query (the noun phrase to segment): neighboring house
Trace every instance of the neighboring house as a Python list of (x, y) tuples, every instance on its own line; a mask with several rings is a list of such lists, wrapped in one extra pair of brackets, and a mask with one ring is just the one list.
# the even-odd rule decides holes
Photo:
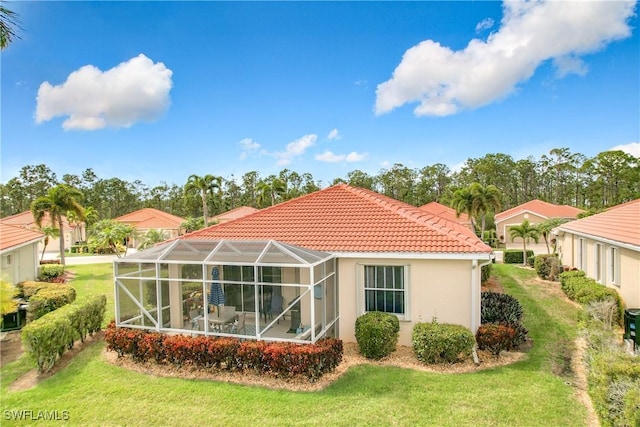
[[(392, 313), (401, 320), (399, 345), (410, 345), (413, 326), (418, 322), (438, 321), (463, 325), (475, 333), (480, 323), (480, 267), (491, 262), (492, 249), (479, 240), (471, 230), (463, 225), (371, 191), (340, 184), (322, 190), (263, 209), (248, 216), (193, 232), (177, 239), (117, 260), (115, 264), (116, 316), (118, 325), (172, 332), (190, 333), (194, 330), (205, 333), (198, 321), (211, 324), (216, 334), (230, 334), (266, 340), (313, 342), (324, 336), (336, 336), (346, 341), (355, 342), (355, 320), (364, 312), (376, 310)], [(221, 317), (202, 309), (206, 302), (220, 303), (220, 293), (238, 322), (220, 327), (230, 310), (215, 310)], [(162, 302), (163, 310), (158, 310), (155, 301)]]
[(181, 234), (181, 225), (186, 219), (153, 208), (144, 208), (119, 217), (114, 220), (132, 226), (136, 229), (136, 236), (128, 240), (128, 247), (137, 248), (140, 243), (140, 237), (150, 230), (158, 230), (164, 232), (165, 238), (170, 239), (177, 237)]
[(558, 243), (558, 249), (563, 265), (576, 268), (583, 271), (590, 277), (602, 284), (617, 289), (628, 308), (640, 308), (640, 199), (637, 200), (613, 207), (604, 212), (581, 219), (563, 224), (554, 230)]
[(224, 213), (219, 214), (208, 219), (208, 224), (213, 225), (223, 223), (235, 220), (246, 216), (258, 211), (258, 209), (252, 207), (246, 206), (242, 206), (231, 210)]
[(458, 217), (456, 210), (452, 208), (434, 201), (433, 201), (419, 207), (419, 209), (423, 210), (432, 214), (437, 215), (450, 221), (454, 221), (458, 222), (467, 227), (474, 232), (471, 221), (466, 213), (461, 213)]
[[(550, 218), (560, 218), (570, 220), (576, 219), (577, 215), (585, 211), (581, 209), (566, 205), (556, 205), (536, 199), (499, 213), (495, 215), (495, 223), (497, 236), (500, 242), (509, 244), (514, 242), (510, 235), (510, 227), (522, 224), (526, 218), (533, 225), (541, 223)], [(521, 240), (515, 242), (521, 244)]]
[(38, 274), (39, 258), (39, 250), (38, 245), (44, 239), (44, 234), (38, 231), (0, 222), (0, 240), (1, 278), (12, 285), (16, 284), (23, 281), (31, 281), (36, 279)]
[[(82, 241), (82, 228), (83, 224), (70, 224), (67, 220), (65, 216), (62, 216), (63, 229), (60, 235), (64, 238), (65, 248), (69, 248), (77, 242)], [(6, 217), (0, 219), (1, 223), (17, 226), (23, 228), (40, 231), (40, 228), (36, 225), (35, 220), (31, 211), (26, 211), (21, 213)], [(46, 249), (48, 251), (59, 252), (60, 242), (60, 237), (50, 237)], [(52, 224), (49, 217), (48, 213), (45, 213), (42, 223), (43, 228), (48, 226), (58, 228), (58, 224)], [(39, 253), (45, 248), (43, 240), (39, 245)]]

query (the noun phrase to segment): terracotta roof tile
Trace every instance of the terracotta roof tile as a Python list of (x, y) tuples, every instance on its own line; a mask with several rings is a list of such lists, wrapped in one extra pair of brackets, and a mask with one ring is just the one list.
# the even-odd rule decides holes
[(238, 219), (251, 214), (258, 211), (258, 209), (252, 207), (246, 206), (242, 206), (209, 218), (209, 221), (217, 221), (220, 223), (226, 222)]
[(139, 229), (166, 229), (179, 228), (182, 223), (186, 219), (152, 208), (144, 208), (116, 218), (115, 220), (124, 223), (129, 224)]
[(536, 199), (496, 214), (494, 219), (497, 221), (517, 215), (524, 211), (531, 212), (547, 218), (576, 218), (576, 216), (584, 211), (581, 209), (566, 205), (556, 205)]
[(470, 223), (468, 215), (465, 213), (461, 213), (459, 217), (457, 215), (456, 210), (452, 208), (434, 201), (423, 205), (418, 208), (432, 214), (437, 215), (451, 221), (459, 222), (465, 224)]
[(220, 224), (182, 236), (180, 239), (194, 239), (277, 240), (311, 249), (338, 252), (388, 252), (485, 253), (491, 252), (491, 248), (480, 241), (470, 229), (455, 221), (451, 221), (371, 191), (353, 187), (343, 184), (339, 184), (265, 209), (234, 221)]
[(633, 245), (640, 247), (640, 198), (611, 208), (604, 212), (584, 218), (566, 223), (557, 228), (558, 230), (570, 232), (575, 232)]
[(6, 222), (0, 222), (0, 251), (10, 250), (10, 249), (21, 246), (25, 244), (38, 241), (44, 237), (44, 233), (30, 229), (5, 223)]
[[(30, 229), (39, 230), (38, 226), (35, 224), (35, 220), (31, 211), (25, 211), (20, 213), (5, 217), (0, 219), (0, 222), (11, 225), (28, 228)], [(63, 224), (63, 230), (67, 231), (75, 229), (75, 226), (71, 226), (68, 222), (65, 216), (62, 216)], [(44, 226), (50, 226), (51, 224), (48, 213), (45, 213), (42, 224)], [(55, 226), (57, 229), (57, 224)]]

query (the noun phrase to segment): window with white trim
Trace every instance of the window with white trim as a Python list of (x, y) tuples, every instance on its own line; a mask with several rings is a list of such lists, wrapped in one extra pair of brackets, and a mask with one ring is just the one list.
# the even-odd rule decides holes
[(604, 283), (602, 275), (602, 262), (603, 258), (602, 254), (603, 248), (601, 244), (595, 244), (594, 248), (595, 250), (594, 270), (594, 274), (595, 280), (599, 283)]
[(609, 283), (616, 286), (620, 286), (618, 276), (619, 275), (618, 268), (619, 263), (618, 259), (619, 257), (619, 253), (618, 248), (614, 247), (610, 247), (609, 250), (608, 268), (609, 272), (608, 277), (609, 275)]
[(369, 265), (364, 267), (364, 293), (365, 311), (380, 311), (404, 316), (407, 312), (407, 295), (405, 274), (406, 270), (404, 266), (395, 266)]

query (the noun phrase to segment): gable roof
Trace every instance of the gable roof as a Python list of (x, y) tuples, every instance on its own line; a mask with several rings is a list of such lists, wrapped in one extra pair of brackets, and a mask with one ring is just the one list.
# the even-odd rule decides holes
[(42, 239), (46, 235), (38, 231), (9, 224), (0, 221), (0, 251), (12, 250), (30, 243), (35, 243)]
[(557, 230), (614, 241), (635, 246), (640, 250), (640, 198), (636, 200), (615, 206), (604, 212), (563, 224), (557, 228)]
[(546, 218), (576, 218), (576, 216), (584, 211), (581, 209), (566, 205), (557, 205), (540, 200), (535, 199), (499, 213), (495, 215), (495, 221), (499, 221), (518, 215), (523, 212), (530, 212)]
[[(31, 210), (5, 217), (0, 219), (0, 222), (7, 224), (31, 229), (35, 230), (39, 230), (38, 226), (36, 225), (34, 217)], [(63, 231), (68, 231), (72, 230), (76, 228), (76, 226), (71, 226), (64, 215), (62, 217), (63, 227)], [(50, 219), (49, 214), (45, 212), (42, 222), (42, 226), (52, 226)], [(58, 224), (55, 224), (56, 229)]]
[(115, 219), (117, 221), (131, 225), (139, 229), (170, 229), (179, 228), (185, 219), (154, 208), (145, 208), (126, 214)]
[(470, 223), (468, 215), (462, 212), (458, 218), (456, 210), (443, 204), (433, 201), (419, 207), (419, 209), (432, 214), (437, 215), (451, 221), (454, 221), (466, 224)]
[(472, 231), (463, 225), (426, 212), (415, 207), (368, 190), (352, 187), (345, 184), (340, 184), (269, 207), (237, 220), (216, 225), (184, 235), (181, 240), (203, 240), (222, 239), (245, 240), (276, 240), (310, 249), (333, 252), (402, 252), (425, 253), (490, 253), (492, 249), (479, 240)]
[(236, 208), (209, 218), (209, 221), (217, 221), (220, 223), (231, 221), (251, 214), (258, 211), (258, 209), (252, 207), (246, 206), (243, 206)]

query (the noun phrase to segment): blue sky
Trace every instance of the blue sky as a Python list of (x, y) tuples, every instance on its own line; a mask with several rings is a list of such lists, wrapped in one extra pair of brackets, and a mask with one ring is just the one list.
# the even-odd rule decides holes
[(100, 178), (139, 179), (151, 187), (163, 181), (183, 185), (190, 174), (213, 174), (229, 178), (256, 169), (263, 177), (286, 168), (302, 173), (309, 172), (324, 185), (356, 168), (374, 175), (398, 162), (414, 169), (440, 162), (454, 168), (466, 160), (497, 152), (509, 154), (516, 159), (544, 154), (553, 148), (566, 147), (589, 156), (621, 145), (640, 156), (640, 43), (636, 2), (430, 2), (20, 2), (7, 4), (21, 16), (21, 38), (2, 52), (1, 183), (15, 176), (22, 166), (45, 163), (59, 176), (92, 168)]

